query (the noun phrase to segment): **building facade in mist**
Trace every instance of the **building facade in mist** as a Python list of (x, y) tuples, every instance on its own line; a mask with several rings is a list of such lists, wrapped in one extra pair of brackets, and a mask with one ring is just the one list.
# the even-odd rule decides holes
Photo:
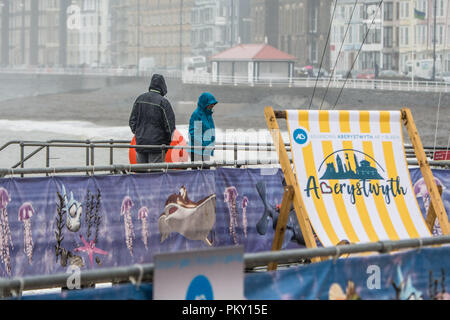
[(30, 65), (53, 66), (63, 66), (67, 64), (68, 44), (69, 33), (66, 27), (67, 10), (70, 0), (51, 1), (35, 0), (17, 0), (13, 1), (2, 0), (0, 3), (1, 12), (0, 16), (2, 20), (0, 24), (1, 28), (1, 55), (2, 65)]
[[(442, 71), (450, 71), (450, 26), (449, 22), (450, 10), (450, 0), (417, 0), (411, 3), (400, 1), (393, 1), (394, 13), (396, 24), (396, 32), (398, 40), (399, 67), (401, 71), (406, 71), (406, 61), (411, 60), (420, 61), (426, 59), (433, 59), (434, 50), (436, 53), (436, 58)], [(434, 38), (436, 42), (434, 45)]]
[[(349, 71), (353, 65), (353, 70), (374, 69), (376, 63), (381, 69), (383, 66), (383, 41), (384, 21), (382, 18), (384, 8), (379, 6), (380, 0), (364, 0), (355, 6), (355, 1), (351, 0), (338, 0), (335, 12), (331, 31), (330, 44), (331, 68), (336, 66), (335, 71)], [(389, 54), (394, 55), (392, 47), (388, 49)], [(392, 61), (391, 66), (396, 63)]]
[(325, 52), (322, 67), (328, 69), (329, 67), (329, 50), (326, 41), (330, 20), (330, 10), (331, 2), (323, 0), (251, 0), (252, 42), (257, 43), (261, 43), (266, 42), (271, 45), (296, 57), (298, 66), (311, 65), (319, 65), (322, 59), (322, 53)]
[(164, 68), (179, 68), (183, 56), (191, 55), (190, 39), (191, 33), (191, 10), (195, 0), (111, 0), (111, 61), (114, 66), (136, 66), (141, 58), (154, 57), (157, 67)]
[(191, 48), (193, 56), (201, 55), (208, 58), (217, 53), (233, 46), (238, 43), (250, 43), (250, 0), (195, 0), (191, 13)]
[(110, 49), (111, 41), (110, 10), (109, 0), (73, 0), (68, 10), (67, 27), (69, 34), (69, 45), (70, 49), (68, 53), (68, 57), (69, 65), (81, 65), (94, 66), (111, 65), (111, 59)]
[[(450, 0), (413, 0), (409, 1), (401, 0), (383, 1), (380, 7), (378, 0), (363, 0), (357, 5), (352, 16), (355, 0), (338, 0), (331, 37), (331, 62), (333, 66), (337, 59), (336, 70), (347, 71), (355, 63), (354, 70), (373, 68), (376, 62), (381, 69), (398, 71), (407, 73), (407, 63), (414, 60), (418, 63), (425, 59), (432, 60), (434, 52), (434, 26), (436, 21), (436, 58), (441, 67), (441, 71), (450, 71), (450, 26), (448, 20), (450, 12)], [(436, 9), (436, 20), (433, 17)], [(362, 44), (361, 52), (358, 54)]]

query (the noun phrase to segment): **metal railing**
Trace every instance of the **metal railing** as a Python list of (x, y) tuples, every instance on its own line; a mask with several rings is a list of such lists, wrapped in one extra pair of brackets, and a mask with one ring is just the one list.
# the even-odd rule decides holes
[[(143, 165), (114, 164), (114, 150), (119, 149), (141, 148), (158, 149), (164, 155), (168, 149), (184, 149), (189, 151), (193, 149), (200, 149), (204, 147), (186, 146), (148, 145), (142, 146), (130, 145), (129, 140), (114, 140), (50, 140), (46, 142), (13, 140), (6, 143), (0, 147), (0, 152), (5, 152), (8, 147), (15, 145), (19, 147), (19, 161), (9, 168), (0, 169), (0, 176), (19, 174), (23, 177), (26, 174), (52, 174), (66, 172), (93, 172), (110, 171), (111, 173), (128, 172), (150, 169), (162, 169), (210, 167), (227, 166), (236, 166), (263, 165), (278, 164), (276, 149), (272, 143), (239, 142), (229, 143), (218, 142), (214, 147), (207, 147), (203, 149), (214, 149), (216, 153), (222, 152), (222, 159), (218, 156), (211, 161), (203, 162), (191, 157), (190, 162), (176, 163), (166, 163)], [(70, 148), (85, 149), (85, 166), (60, 167), (58, 168), (52, 167), (50, 161), (52, 148)], [(450, 167), (450, 160), (437, 161), (432, 160), (434, 151), (447, 150), (447, 147), (435, 147), (425, 146), (424, 149), (431, 166), (442, 167)], [(45, 150), (45, 167), (25, 169), (25, 163)], [(96, 165), (95, 154), (97, 149), (109, 149), (109, 164)], [(412, 145), (405, 145), (405, 149), (408, 165), (413, 166), (418, 165)], [(258, 152), (256, 159), (249, 159), (249, 152)], [(25, 153), (25, 147), (37, 147), (29, 153)], [(287, 151), (291, 152), (289, 143), (285, 143)], [(264, 158), (260, 159), (261, 152), (267, 152)]]
[[(346, 88), (382, 90), (434, 92), (450, 92), (450, 83), (442, 81), (405, 80), (397, 79), (343, 79), (335, 77), (331, 78), (323, 77), (319, 78), (317, 82), (315, 77), (295, 77), (291, 78), (285, 77), (263, 76), (259, 78), (248, 78), (248, 76), (229, 76), (221, 75), (214, 77), (209, 73), (197, 73), (183, 72), (179, 70), (154, 70), (168, 78), (181, 79), (183, 83), (190, 84), (219, 85), (238, 85), (259, 86), (304, 87), (322, 87), (341, 88), (345, 84)], [(24, 66), (22, 67), (9, 67), (0, 68), (0, 73), (10, 74), (63, 75), (108, 76), (132, 77), (141, 76), (150, 77), (154, 71), (137, 70), (136, 68), (106, 67), (90, 68), (92, 67), (44, 67)]]
[[(388, 253), (392, 251), (404, 249), (420, 248), (430, 246), (450, 244), (450, 234), (432, 237), (411, 239), (392, 241), (391, 240), (368, 243), (354, 244), (339, 246), (299, 249), (290, 249), (278, 251), (270, 251), (244, 254), (244, 259), (245, 271), (250, 272), (259, 266), (265, 268), (258, 271), (265, 271), (267, 265), (271, 262), (275, 262), (279, 264), (299, 264), (306, 259), (310, 259), (316, 257), (330, 257), (336, 259), (345, 254), (354, 254), (368, 252)], [(91, 285), (96, 283), (113, 282), (132, 282), (136, 283), (139, 279), (146, 282), (153, 282), (154, 265), (152, 262), (147, 264), (137, 264), (130, 266), (118, 267), (84, 271), (80, 271), (80, 285)], [(24, 290), (34, 290), (67, 287), (68, 278), (72, 274), (64, 273), (58, 273), (60, 274), (35, 276), (7, 279), (6, 278), (0, 279), (0, 297), (20, 296)]]
[(182, 81), (187, 84), (237, 85), (279, 87), (306, 87), (304, 88), (314, 87), (327, 88), (327, 87), (340, 89), (345, 83), (345, 88), (350, 89), (364, 89), (377, 90), (400, 91), (440, 92), (450, 92), (450, 83), (442, 81), (435, 81), (383, 79), (353, 79), (325, 78), (321, 78), (317, 79), (313, 77), (297, 77), (293, 78), (281, 77), (264, 77), (252, 79), (247, 76), (225, 76), (221, 75), (214, 78), (209, 74), (183, 74)]

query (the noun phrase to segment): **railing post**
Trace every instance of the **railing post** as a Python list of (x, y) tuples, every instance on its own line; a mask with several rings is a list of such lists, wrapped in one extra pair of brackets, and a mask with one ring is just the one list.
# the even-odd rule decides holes
[(166, 151), (166, 145), (163, 144), (161, 147), (162, 162), (165, 162), (165, 157), (166, 153), (165, 149)]
[[(20, 142), (20, 160), (21, 162), (20, 167), (23, 168), (24, 168), (24, 143), (22, 142)], [(24, 175), (22, 172), (21, 177), (24, 177)]]
[[(46, 167), (49, 168), (50, 166), (50, 146), (49, 144), (46, 148)], [(46, 173), (46, 177), (47, 176), (50, 174)]]
[[(89, 166), (90, 162), (89, 150), (89, 146), (87, 146), (86, 149), (86, 166)], [(90, 144), (90, 140), (86, 140), (86, 144)], [(88, 175), (88, 173), (85, 174)]]
[(92, 166), (94, 166), (95, 161), (94, 158), (94, 148), (95, 148), (94, 144), (91, 143), (90, 146), (91, 160), (90, 158), (91, 162), (90, 160)]
[[(114, 160), (113, 159), (113, 146), (111, 146), (110, 151), (110, 165), (113, 165)], [(113, 145), (114, 141), (113, 139), (110, 139), (110, 144)], [(111, 171), (111, 173), (114, 173), (114, 171)]]

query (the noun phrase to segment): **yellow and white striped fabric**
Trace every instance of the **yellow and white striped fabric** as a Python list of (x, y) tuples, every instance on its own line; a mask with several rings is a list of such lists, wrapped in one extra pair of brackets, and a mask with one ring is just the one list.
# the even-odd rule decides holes
[(325, 111), (287, 110), (287, 120), (295, 172), (301, 191), (301, 195), (314, 231), (324, 246), (336, 245), (340, 240), (347, 240), (353, 243), (372, 242), (382, 240), (396, 240), (431, 236), (419, 208), (413, 189), (404, 151), (401, 118), (400, 111)]

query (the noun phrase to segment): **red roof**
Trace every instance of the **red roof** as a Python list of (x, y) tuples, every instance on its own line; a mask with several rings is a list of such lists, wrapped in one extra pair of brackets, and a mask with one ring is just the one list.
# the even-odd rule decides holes
[(271, 61), (275, 60), (286, 61), (296, 60), (296, 57), (295, 57), (277, 49), (267, 44), (241, 44), (212, 56), (210, 60), (233, 60), (237, 61), (242, 60), (260, 60)]

